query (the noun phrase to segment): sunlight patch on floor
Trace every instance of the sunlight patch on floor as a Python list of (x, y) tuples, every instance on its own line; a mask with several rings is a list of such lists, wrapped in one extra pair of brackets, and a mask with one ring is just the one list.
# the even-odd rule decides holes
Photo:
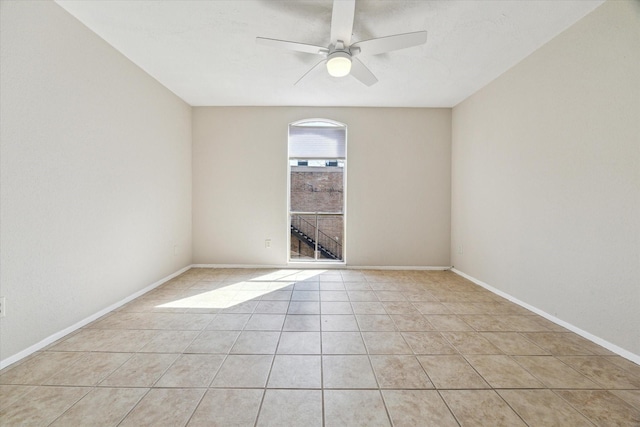
[(308, 280), (318, 275), (322, 274), (326, 270), (295, 270), (283, 269), (275, 271), (247, 280), (221, 286), (220, 288), (203, 292), (199, 294), (165, 303), (157, 306), (159, 308), (217, 308), (222, 309), (231, 307), (252, 300), (258, 300), (266, 294), (292, 286), (297, 281), (301, 281)]

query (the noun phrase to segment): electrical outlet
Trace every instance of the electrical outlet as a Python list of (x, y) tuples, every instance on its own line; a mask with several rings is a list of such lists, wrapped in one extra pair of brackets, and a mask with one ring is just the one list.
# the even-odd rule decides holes
[(0, 297), (0, 318), (5, 317), (6, 315), (6, 297)]
[(463, 253), (463, 245), (461, 244), (460, 243), (457, 247), (457, 253), (458, 255), (462, 255)]
[(271, 249), (271, 239), (266, 239), (265, 242), (265, 248), (269, 249), (270, 247)]
[(174, 245), (174, 256), (177, 256), (179, 252), (178, 245)]

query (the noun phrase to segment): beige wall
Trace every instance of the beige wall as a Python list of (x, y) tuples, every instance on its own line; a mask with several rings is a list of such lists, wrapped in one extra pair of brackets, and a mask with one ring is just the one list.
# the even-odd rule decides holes
[(579, 328), (635, 354), (640, 354), (640, 51), (640, 2), (609, 1), (483, 89), (453, 109), (452, 233), (452, 262), (457, 269)]
[[(346, 259), (350, 266), (449, 266), (450, 222), (450, 143), (451, 109), (240, 107), (232, 108), (198, 107), (193, 109), (193, 261), (197, 264), (285, 265), (287, 261), (287, 139), (288, 123), (307, 118), (326, 118), (345, 123), (348, 127)], [(264, 239), (272, 239), (271, 249), (265, 249)]]
[(129, 61), (53, 2), (43, 1), (1, 1), (0, 109), (1, 117), (1, 185), (0, 295), (7, 297), (7, 317), (0, 319), (0, 359), (5, 360), (191, 263), (191, 108)]

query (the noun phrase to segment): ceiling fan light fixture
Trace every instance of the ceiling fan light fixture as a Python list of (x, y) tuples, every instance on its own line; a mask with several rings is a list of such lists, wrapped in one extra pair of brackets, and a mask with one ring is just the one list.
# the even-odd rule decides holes
[(329, 55), (326, 64), (327, 70), (330, 75), (334, 77), (343, 77), (349, 74), (351, 70), (351, 56), (346, 52), (337, 51)]

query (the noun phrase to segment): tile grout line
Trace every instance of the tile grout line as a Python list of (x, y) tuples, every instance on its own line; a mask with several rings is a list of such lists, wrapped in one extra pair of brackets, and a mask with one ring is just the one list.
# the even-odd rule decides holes
[(444, 398), (441, 393), (440, 391), (441, 390), (436, 388), (435, 390), (441, 400), (445, 405), (450, 414), (451, 414), (458, 425), (459, 427), (463, 426), (462, 425), (460, 421), (454, 412), (451, 408), (449, 404)]
[(319, 319), (320, 348), (320, 359), (321, 381), (321, 416), (322, 426), (325, 427), (326, 423), (325, 398), (324, 368), (323, 347), (323, 335), (322, 308), (322, 298), (320, 292), (320, 281), (318, 281), (319, 294), (318, 295)]
[[(254, 427), (257, 427), (260, 417), (262, 409), (268, 388), (269, 381), (271, 376), (280, 344), (281, 339), (284, 328), (284, 323), (286, 322), (286, 318), (289, 308), (291, 304), (291, 297), (290, 297), (287, 305), (287, 309), (285, 313), (282, 325), (280, 327), (278, 339), (275, 347), (273, 351), (274, 352), (270, 367), (268, 372), (259, 406), (256, 414), (256, 418), (254, 423)], [(292, 290), (292, 295), (295, 288), (295, 284), (294, 282)], [(251, 316), (247, 322), (247, 323), (251, 320)], [(254, 311), (255, 314), (255, 308)]]
[(145, 397), (149, 394), (152, 389), (151, 386), (136, 402), (121, 418), (117, 423), (116, 426), (118, 426), (123, 423), (125, 419), (129, 416)]
[(86, 398), (86, 396), (92, 392), (94, 390), (98, 388), (96, 387), (92, 387), (89, 391), (70, 404), (68, 408), (55, 418), (48, 425), (48, 427), (52, 425), (66, 413), (70, 410), (77, 404), (81, 401)]
[(594, 425), (598, 425), (591, 419), (593, 418), (590, 417), (569, 401), (563, 396), (555, 391), (557, 390), (555, 389), (550, 389), (550, 391), (561, 399), (577, 412), (585, 418), (586, 420)]
[(187, 420), (187, 422), (183, 425), (187, 426), (190, 423), (197, 411), (200, 407), (209, 390), (208, 388), (205, 388), (203, 393), (194, 408)]
[[(373, 366), (373, 363), (371, 359), (371, 355), (368, 349), (367, 350), (368, 356), (371, 367), (373, 372), (374, 372), (374, 376), (378, 385), (378, 390), (383, 403), (384, 408), (388, 419), (391, 426), (393, 426), (393, 421), (389, 410), (387, 404), (382, 388), (381, 388), (377, 378), (377, 375)], [(389, 314), (387, 309), (385, 306), (383, 301), (379, 301), (381, 303), (382, 308), (386, 314), (391, 319), (395, 329), (400, 335), (403, 341), (407, 345), (410, 350), (411, 348), (406, 341), (400, 332), (395, 323)], [(379, 300), (379, 296), (374, 292), (374, 294), (378, 300)], [(359, 321), (358, 323), (359, 329), (360, 329)]]
[[(393, 422), (383, 394), (382, 389), (372, 362), (371, 358), (371, 354), (369, 349), (364, 339), (363, 331), (361, 329), (360, 324), (354, 310), (354, 318), (356, 319), (356, 323), (358, 327), (359, 332), (367, 353), (367, 357), (375, 382), (376, 380), (377, 390), (383, 405), (390, 426), (393, 426)], [(379, 298), (375, 292), (373, 291), (377, 298), (379, 301)], [(383, 304), (383, 309), (386, 314), (386, 310)], [(394, 325), (395, 328), (395, 322)]]

